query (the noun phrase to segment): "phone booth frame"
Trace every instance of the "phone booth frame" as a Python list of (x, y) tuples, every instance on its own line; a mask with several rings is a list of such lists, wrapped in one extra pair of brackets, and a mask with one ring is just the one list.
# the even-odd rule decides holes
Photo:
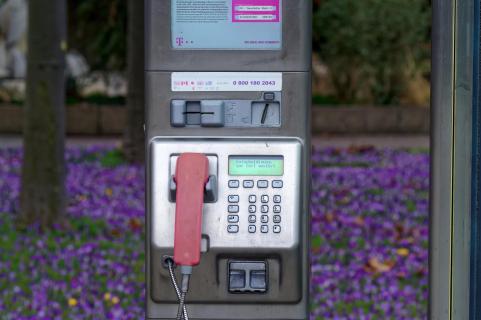
[(429, 318), (442, 320), (455, 319), (481, 319), (480, 287), (481, 263), (480, 241), (481, 221), (480, 195), (481, 159), (481, 121), (479, 109), (479, 50), (479, 20), (480, 12), (479, 1), (454, 0), (450, 1), (433, 1), (432, 74), (432, 98), (431, 171), (430, 262), (430, 279)]

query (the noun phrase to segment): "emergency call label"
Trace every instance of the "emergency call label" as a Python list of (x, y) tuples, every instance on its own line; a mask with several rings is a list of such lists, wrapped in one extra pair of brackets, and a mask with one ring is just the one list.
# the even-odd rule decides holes
[(172, 48), (177, 49), (233, 49), (256, 50), (280, 50), (282, 45), (282, 0), (171, 0), (172, 11), (171, 15), (172, 41)]
[(220, 91), (226, 92), (241, 91), (251, 92), (254, 91), (282, 91), (282, 73), (267, 73), (245, 72), (174, 72), (171, 78), (171, 90), (174, 92), (197, 92)]

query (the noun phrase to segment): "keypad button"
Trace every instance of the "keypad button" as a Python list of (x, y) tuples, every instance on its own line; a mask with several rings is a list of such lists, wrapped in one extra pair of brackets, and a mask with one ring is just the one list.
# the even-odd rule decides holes
[(268, 188), (269, 182), (266, 180), (259, 180), (257, 183), (257, 187), (260, 188)]
[(239, 211), (239, 206), (237, 205), (229, 205), (228, 208), (228, 212), (231, 213), (238, 213)]
[(269, 206), (265, 205), (262, 205), (261, 208), (261, 213), (268, 213), (269, 211)]
[(281, 203), (281, 196), (279, 195), (274, 195), (273, 200), (274, 203)]
[(279, 205), (275, 205), (273, 208), (274, 213), (281, 213), (281, 206)]
[(269, 196), (267, 195), (262, 195), (261, 198), (261, 202), (264, 203), (268, 203), (269, 201)]
[(283, 181), (281, 180), (276, 180), (272, 181), (272, 187), (275, 188), (282, 188), (283, 186)]
[(281, 223), (281, 217), (280, 215), (276, 215), (272, 217), (274, 218), (273, 219), (274, 223)]
[(280, 233), (281, 231), (281, 226), (277, 225), (274, 225), (273, 230), (274, 233)]
[(238, 233), (239, 231), (239, 226), (237, 225), (228, 225), (227, 230), (230, 233)]
[(261, 218), (261, 223), (268, 223), (269, 221), (269, 217), (266, 215), (262, 215)]
[(261, 232), (264, 233), (268, 233), (269, 228), (268, 225), (262, 225), (261, 228)]
[(229, 180), (228, 184), (229, 188), (239, 188), (240, 183), (239, 180)]
[(243, 187), (246, 188), (253, 188), (254, 186), (254, 181), (252, 180), (244, 180), (243, 183)]
[(256, 216), (254, 215), (250, 215), (248, 218), (248, 222), (251, 223), (256, 223)]
[(254, 205), (250, 205), (248, 209), (249, 213), (256, 213), (256, 206)]
[(255, 233), (256, 231), (256, 226), (254, 225), (249, 225), (248, 228), (248, 232), (251, 233)]
[(257, 196), (255, 195), (250, 195), (249, 198), (249, 203), (255, 203), (257, 200)]
[(238, 203), (239, 201), (239, 195), (229, 195), (228, 198), (228, 202), (231, 203)]
[(239, 216), (237, 215), (229, 215), (228, 218), (228, 222), (231, 223), (238, 223), (239, 221)]

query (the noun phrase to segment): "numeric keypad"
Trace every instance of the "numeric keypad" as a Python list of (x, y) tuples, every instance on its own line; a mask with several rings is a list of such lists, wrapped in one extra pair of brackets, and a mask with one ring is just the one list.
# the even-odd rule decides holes
[[(243, 230), (251, 234), (259, 232), (263, 234), (272, 233), (277, 234), (281, 233), (281, 227), (282, 197), (279, 191), (283, 188), (283, 180), (253, 180), (248, 179), (244, 180), (229, 180), (228, 185), (232, 193), (227, 196), (227, 200), (228, 204), (227, 209), (228, 214), (227, 219), (227, 233), (238, 233), (243, 228), (248, 228)], [(249, 191), (249, 194), (242, 198), (242, 194), (236, 194), (234, 189), (238, 189), (239, 187)], [(258, 217), (257, 208), (260, 214)], [(274, 194), (270, 193), (274, 191)], [(260, 223), (260, 225), (255, 224)]]

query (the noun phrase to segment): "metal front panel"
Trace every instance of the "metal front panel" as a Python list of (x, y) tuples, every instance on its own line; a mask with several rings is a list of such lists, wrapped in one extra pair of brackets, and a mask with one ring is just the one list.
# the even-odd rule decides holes
[[(231, 129), (232, 128), (247, 128), (251, 129), (256, 128), (281, 128), (282, 104), (282, 92), (272, 92), (275, 98), (271, 101), (267, 101), (258, 99), (230, 100), (207, 100), (199, 101), (171, 100), (171, 114), (175, 104), (182, 104), (189, 102), (201, 104), (202, 102), (207, 103), (213, 102), (218, 103), (223, 103), (225, 108), (222, 127)], [(264, 109), (266, 104), (270, 105), (269, 111), (266, 116), (264, 123), (261, 123)], [(186, 123), (175, 128), (183, 128), (181, 127), (194, 128), (198, 127), (202, 125), (190, 125)], [(268, 92), (260, 92), (256, 94), (261, 97)], [(172, 122), (172, 115), (171, 117), (171, 124)]]
[(281, 127), (246, 127), (242, 128), (222, 127), (218, 128), (196, 127), (172, 127), (170, 116), (170, 107), (173, 100), (199, 101), (204, 100), (226, 100), (263, 101), (263, 92), (172, 92), (170, 88), (172, 72), (149, 72), (146, 77), (146, 102), (149, 106), (146, 113), (147, 141), (159, 136), (182, 136), (207, 137), (232, 136), (237, 137), (241, 136), (256, 137), (298, 137), (304, 140), (310, 133), (310, 119), (311, 91), (311, 74), (306, 72), (282, 73), (284, 90), (276, 97), (281, 103)]
[[(279, 320), (308, 319), (309, 309), (309, 276), (310, 196), (310, 108), (311, 76), (310, 72), (291, 72), (283, 73), (283, 81), (281, 122), (282, 126), (278, 128), (197, 128), (193, 127), (175, 128), (170, 125), (169, 108), (172, 99), (199, 100), (209, 99), (214, 100), (262, 100), (262, 92), (172, 92), (170, 88), (171, 72), (148, 72), (146, 76), (147, 92), (146, 135), (148, 159), (152, 157), (150, 147), (150, 143), (159, 139), (177, 141), (210, 139), (210, 141), (251, 141), (257, 143), (268, 141), (294, 141), (301, 146), (300, 190), (299, 209), (299, 239), (298, 246), (287, 249), (266, 248), (255, 250), (242, 248), (220, 249), (212, 249), (202, 255), (201, 264), (194, 269), (195, 275), (192, 280), (188, 301), (192, 319), (274, 319)], [(146, 257), (147, 317), (151, 319), (170, 319), (176, 307), (175, 293), (172, 288), (166, 270), (161, 267), (162, 255), (172, 253), (172, 249), (160, 249), (152, 243), (152, 199), (153, 177), (148, 173), (146, 189), (147, 227)], [(224, 284), (225, 280), (222, 257), (261, 258), (267, 257), (278, 267), (278, 281), (266, 295), (240, 295), (228, 294)], [(150, 173), (152, 164), (148, 160), (146, 172)], [(272, 272), (270, 276), (275, 276), (277, 272)]]
[[(152, 243), (157, 249), (173, 248), (175, 217), (175, 203), (169, 202), (168, 187), (170, 178), (174, 169), (171, 165), (171, 157), (186, 151), (203, 153), (209, 156), (216, 156), (218, 165), (218, 202), (204, 204), (202, 233), (209, 239), (208, 243), (210, 249), (233, 249), (244, 248), (252, 251), (270, 248), (280, 249), (296, 247), (299, 243), (300, 217), (301, 164), (301, 144), (297, 141), (267, 141), (257, 142), (250, 140), (213, 139), (193, 140), (167, 140), (159, 138), (151, 141), (152, 196), (151, 200), (152, 220)], [(249, 156), (264, 155), (279, 155), (284, 157), (284, 175), (279, 177), (247, 177), (229, 176), (228, 171), (228, 157), (232, 155), (245, 155)], [(233, 204), (228, 202), (228, 195), (239, 195), (239, 233), (231, 233), (227, 232), (228, 222), (228, 206)], [(275, 195), (280, 195), (282, 199), (281, 206), (281, 233), (273, 233), (273, 207), (272, 200)], [(273, 180), (282, 180), (284, 186), (280, 189), (269, 188), (263, 189), (242, 187), (243, 180), (251, 180), (255, 182), (260, 179), (268, 181), (270, 187)], [(266, 214), (269, 218), (269, 222), (265, 224), (269, 229), (268, 233), (262, 233), (260, 229), (262, 224), (259, 219), (263, 215), (260, 211), (260, 197), (266, 194), (269, 198), (269, 210)], [(249, 224), (248, 199), (250, 195), (257, 195), (257, 222)], [(228, 181), (232, 179), (240, 181), (240, 187), (236, 189), (228, 188)], [(247, 230), (249, 225), (257, 225), (256, 233), (251, 233)], [(216, 174), (214, 166), (211, 165), (211, 174)]]

